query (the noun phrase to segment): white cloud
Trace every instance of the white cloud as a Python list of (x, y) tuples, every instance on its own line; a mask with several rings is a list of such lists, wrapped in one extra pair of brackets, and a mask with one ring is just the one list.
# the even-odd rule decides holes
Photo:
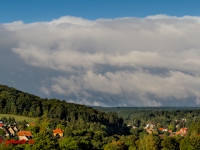
[(198, 91), (200, 79), (200, 45), (199, 40), (200, 34), (199, 30), (200, 24), (200, 18), (195, 16), (189, 16), (179, 17), (163, 15), (157, 15), (144, 18), (124, 18), (89, 20), (68, 16), (59, 18), (49, 22), (38, 22), (25, 24), (21, 21), (1, 25), (0, 32), (8, 36), (13, 35), (11, 42), (4, 43), (0, 41), (5, 46), (0, 46), (0, 50), (4, 48), (9, 44), (15, 57), (18, 56), (27, 64), (35, 69), (48, 69), (50, 73), (46, 74), (44, 78), (39, 78), (44, 81), (46, 77), (48, 82), (44, 85), (40, 80), (41, 87), (41, 91), (47, 95), (63, 95), (64, 98), (70, 99), (75, 102), (82, 102), (93, 105), (118, 105), (122, 106), (127, 105), (153, 105), (157, 106), (171, 104), (169, 105), (177, 104), (181, 101), (186, 105), (188, 99), (192, 99), (192, 105), (199, 104), (198, 99), (200, 95)]
[(49, 95), (49, 90), (43, 86), (39, 89), (46, 95)]

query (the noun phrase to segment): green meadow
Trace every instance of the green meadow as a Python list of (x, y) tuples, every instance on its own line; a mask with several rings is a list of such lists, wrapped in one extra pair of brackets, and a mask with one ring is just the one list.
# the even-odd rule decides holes
[(10, 117), (14, 117), (16, 121), (21, 121), (26, 120), (28, 122), (35, 122), (35, 118), (22, 116), (9, 114), (0, 114), (0, 118), (4, 117), (8, 117), (6, 118)]

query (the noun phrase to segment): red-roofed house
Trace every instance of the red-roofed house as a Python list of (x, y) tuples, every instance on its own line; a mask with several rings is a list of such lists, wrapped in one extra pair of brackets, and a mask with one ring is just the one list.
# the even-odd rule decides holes
[(187, 133), (188, 129), (189, 128), (181, 128), (180, 131), (181, 134), (184, 135)]
[(0, 128), (3, 129), (4, 124), (2, 123), (0, 123)]
[(53, 130), (53, 135), (56, 136), (63, 137), (63, 132), (60, 128), (56, 128), (58, 129)]
[(178, 131), (177, 130), (176, 135), (185, 136), (187, 134), (188, 128), (181, 128), (180, 131)]
[(19, 131), (17, 134), (19, 138), (19, 140), (24, 140), (22, 139), (27, 140), (28, 140), (32, 138), (32, 135), (30, 131)]
[(163, 132), (167, 132), (169, 130), (164, 128), (159, 128), (159, 130)]

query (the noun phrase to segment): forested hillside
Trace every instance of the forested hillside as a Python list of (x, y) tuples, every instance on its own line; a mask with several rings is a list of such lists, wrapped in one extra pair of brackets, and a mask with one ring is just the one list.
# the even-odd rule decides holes
[(146, 124), (150, 122), (156, 124), (154, 125), (162, 126), (166, 126), (171, 125), (175, 126), (176, 123), (177, 125), (177, 122), (180, 127), (189, 127), (191, 123), (200, 120), (200, 108), (198, 107), (94, 107), (95, 109), (100, 110), (106, 112), (116, 112), (118, 115), (123, 117), (126, 124), (133, 124), (138, 127), (142, 127), (146, 125)]
[[(63, 101), (56, 99), (43, 99), (37, 96), (27, 93), (25, 93), (14, 88), (9, 87), (4, 85), (0, 85), (0, 113), (8, 114), (12, 114), (25, 116), (32, 117), (38, 117), (47, 119), (52, 119), (55, 121), (52, 121), (50, 126), (53, 128), (58, 124), (61, 122), (64, 124), (68, 123), (69, 125), (72, 121), (74, 123), (81, 120), (85, 122), (83, 123), (89, 122), (93, 122), (105, 125), (112, 128), (123, 128), (123, 119), (118, 117), (119, 116), (115, 113), (109, 113), (107, 114), (101, 111), (98, 111), (88, 106), (71, 103), (67, 103), (67, 102), (63, 100)], [(108, 134), (113, 134), (119, 130), (109, 130)]]

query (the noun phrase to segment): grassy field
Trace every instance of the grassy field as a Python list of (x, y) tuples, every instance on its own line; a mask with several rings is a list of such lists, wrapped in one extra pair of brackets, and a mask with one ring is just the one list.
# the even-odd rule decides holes
[(0, 114), (0, 118), (3, 117), (8, 117), (6, 118), (10, 117), (14, 117), (16, 121), (21, 121), (26, 120), (28, 122), (35, 122), (35, 118), (28, 117), (16, 115), (8, 114)]

